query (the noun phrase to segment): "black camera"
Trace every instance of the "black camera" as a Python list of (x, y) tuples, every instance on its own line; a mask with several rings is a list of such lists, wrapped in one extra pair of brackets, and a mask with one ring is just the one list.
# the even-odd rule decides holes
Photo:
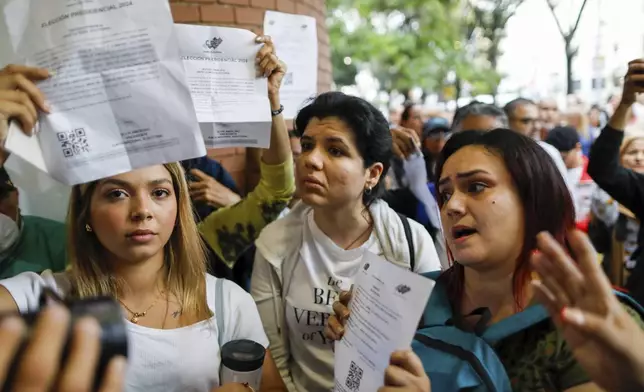
[[(76, 320), (87, 316), (95, 318), (99, 323), (101, 330), (100, 344), (101, 348), (100, 356), (97, 365), (94, 391), (100, 386), (108, 363), (115, 356), (122, 356), (127, 357), (128, 350), (127, 335), (127, 330), (120, 305), (114, 299), (107, 297), (100, 297), (80, 300), (62, 301), (52, 290), (46, 290), (40, 297), (40, 309), (44, 308), (50, 299), (60, 302), (69, 309), (71, 316), (70, 326), (61, 361), (65, 362), (69, 353), (72, 328)], [(16, 375), (19, 362), (28, 342), (30, 331), (39, 315), (41, 310), (20, 315), (27, 326), (24, 340), (17, 354), (14, 358), (8, 373), (7, 378), (1, 392), (8, 392), (12, 390), (13, 379)], [(0, 314), (1, 319), (15, 313)]]

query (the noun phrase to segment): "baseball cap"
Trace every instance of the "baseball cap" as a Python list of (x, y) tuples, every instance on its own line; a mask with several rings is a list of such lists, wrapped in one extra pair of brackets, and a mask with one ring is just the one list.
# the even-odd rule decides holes
[(8, 193), (16, 189), (4, 167), (0, 167), (0, 198), (1, 198), (5, 197)]
[(441, 117), (434, 117), (425, 122), (423, 126), (423, 139), (428, 137), (442, 133), (445, 134), (450, 132), (449, 120)]
[(577, 145), (580, 141), (579, 135), (576, 129), (571, 127), (565, 126), (559, 126), (561, 127), (556, 127), (549, 131), (548, 135), (545, 142), (553, 146), (561, 152), (565, 152), (573, 150)]

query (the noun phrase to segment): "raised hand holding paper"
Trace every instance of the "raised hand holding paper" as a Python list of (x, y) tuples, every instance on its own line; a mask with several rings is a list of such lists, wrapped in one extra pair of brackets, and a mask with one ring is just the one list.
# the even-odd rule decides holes
[(316, 19), (309, 16), (287, 14), (274, 11), (266, 11), (264, 22), (264, 34), (271, 36), (281, 59), (288, 65), (289, 69), (284, 78), (280, 92), (281, 98), (285, 108), (284, 115), (285, 119), (293, 119), (306, 101), (317, 94), (318, 49)]
[(364, 264), (355, 278), (353, 298), (350, 305), (351, 316), (348, 320), (344, 337), (335, 344), (335, 392), (372, 392), (384, 385), (384, 373), (392, 353), (397, 350), (408, 349), (411, 345), (420, 318), (424, 310), (435, 282), (422, 276), (397, 266), (369, 252), (365, 252), (363, 259)]
[(15, 125), (11, 126), (5, 145), (8, 150), (33, 164), (59, 181), (71, 185), (90, 181), (147, 166), (202, 156), (206, 151), (194, 111), (174, 34), (172, 17), (167, 7), (160, 7), (156, 0), (94, 0), (81, 2), (66, 0), (11, 0), (4, 7), (4, 17), (8, 27), (14, 61), (51, 70), (54, 76), (38, 85), (48, 100), (52, 114), (41, 115), (37, 135), (29, 139)]
[(175, 28), (190, 90), (206, 146), (210, 148), (233, 147), (251, 147), (268, 148), (270, 143), (271, 123), (271, 110), (268, 98), (267, 78), (257, 76), (257, 70), (255, 58), (262, 45), (255, 42), (255, 34), (247, 30), (232, 28), (176, 24)]

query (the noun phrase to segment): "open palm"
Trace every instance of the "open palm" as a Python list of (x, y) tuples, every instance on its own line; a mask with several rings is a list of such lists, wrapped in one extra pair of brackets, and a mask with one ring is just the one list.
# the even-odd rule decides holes
[(578, 230), (568, 234), (568, 241), (578, 263), (575, 263), (557, 241), (546, 233), (541, 233), (537, 238), (538, 247), (541, 252), (533, 257), (533, 266), (542, 279), (535, 284), (535, 294), (548, 310), (578, 362), (598, 385), (610, 391), (625, 391), (636, 390), (640, 382), (644, 383), (644, 379), (638, 380), (644, 368), (644, 333), (639, 325), (616, 297), (608, 280), (599, 266), (597, 255), (587, 237)]

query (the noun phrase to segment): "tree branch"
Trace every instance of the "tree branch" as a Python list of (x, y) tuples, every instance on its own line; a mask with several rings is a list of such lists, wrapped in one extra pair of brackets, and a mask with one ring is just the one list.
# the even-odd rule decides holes
[(587, 3), (587, 0), (584, 0), (579, 11), (575, 24), (571, 31), (570, 30), (569, 34), (571, 37), (574, 36), (575, 33), (579, 25), (581, 17), (583, 13), (585, 7)]
[[(552, 1), (553, 0), (546, 0), (547, 5), (551, 12), (555, 21), (559, 31), (563, 39), (564, 38), (565, 39), (567, 35), (563, 30), (560, 23), (555, 11), (555, 6)], [(587, 0), (584, 0), (584, 5), (586, 1)]]

